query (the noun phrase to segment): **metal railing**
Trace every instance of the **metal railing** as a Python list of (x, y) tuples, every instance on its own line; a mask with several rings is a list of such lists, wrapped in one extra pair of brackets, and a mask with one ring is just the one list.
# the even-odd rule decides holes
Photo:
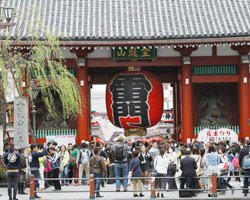
[[(129, 178), (125, 177), (120, 177), (119, 180), (129, 179), (133, 180), (134, 179), (139, 179), (143, 180), (148, 179), (150, 184), (150, 190), (130, 190), (127, 192), (150, 192), (150, 198), (152, 199), (156, 198), (156, 194), (157, 192), (166, 191), (176, 191), (180, 192), (181, 191), (202, 192), (210, 192), (213, 198), (218, 196), (218, 192), (230, 190), (231, 189), (223, 189), (218, 188), (218, 183), (220, 178), (246, 178), (244, 177), (250, 178), (250, 176), (217, 176), (217, 174), (213, 174), (212, 176), (204, 176), (192, 177), (195, 179), (209, 179), (210, 177), (211, 181), (212, 187), (207, 189), (194, 189), (190, 188), (186, 189), (183, 188), (179, 189), (157, 189), (156, 186), (156, 180), (159, 179), (177, 179), (181, 181), (181, 179), (189, 178), (187, 177), (157, 177), (153, 173), (151, 177), (142, 177), (138, 178), (138, 177), (134, 178), (134, 177)], [(89, 194), (89, 199), (95, 199), (95, 193), (100, 191), (95, 191), (95, 180), (99, 179), (100, 180), (115, 180), (118, 178), (94, 178), (94, 174), (91, 174), (89, 179), (85, 178), (67, 178), (67, 180), (85, 180), (85, 181), (89, 180), (89, 186), (88, 190), (68, 191), (58, 191), (58, 193), (80, 192), (88, 192)], [(30, 199), (35, 199), (35, 194), (38, 193), (51, 193), (53, 192), (51, 191), (35, 191), (35, 180), (64, 180), (66, 179), (56, 178), (43, 178), (45, 179), (37, 178), (35, 179), (33, 175), (30, 175)], [(113, 192), (115, 191), (102, 191), (100, 192), (105, 193)], [(234, 187), (234, 190), (244, 190), (244, 188), (235, 189)], [(54, 191), (53, 191), (54, 194), (56, 192)]]

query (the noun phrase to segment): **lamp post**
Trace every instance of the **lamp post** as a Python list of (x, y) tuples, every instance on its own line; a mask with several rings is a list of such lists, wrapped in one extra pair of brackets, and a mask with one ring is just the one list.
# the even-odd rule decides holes
[[(13, 17), (13, 11), (14, 9), (10, 7), (0, 7), (0, 29), (4, 29), (15, 25), (15, 23), (11, 23), (11, 21)], [(1, 76), (0, 79), (0, 97), (2, 100), (0, 102), (0, 111), (1, 109), (0, 115), (2, 115), (3, 122), (2, 122), (4, 137), (6, 133), (7, 135), (6, 128), (6, 103), (5, 98), (6, 100), (3, 84), (3, 80)], [(3, 20), (3, 11), (4, 13), (5, 20)], [(9, 139), (9, 136), (8, 137)]]
[(3, 29), (8, 27), (16, 25), (14, 24), (16, 23), (11, 23), (11, 21), (13, 18), (13, 14), (14, 8), (10, 7), (0, 7), (0, 17), (2, 17), (2, 16), (4, 12), (5, 23), (2, 18), (0, 20), (0, 29)]
[(32, 133), (33, 131), (32, 137), (33, 143), (36, 143), (36, 113), (37, 113), (35, 104), (34, 100), (36, 99), (38, 95), (40, 90), (38, 86), (34, 84), (32, 87), (32, 108), (31, 112), (32, 116), (32, 127), (33, 129)]

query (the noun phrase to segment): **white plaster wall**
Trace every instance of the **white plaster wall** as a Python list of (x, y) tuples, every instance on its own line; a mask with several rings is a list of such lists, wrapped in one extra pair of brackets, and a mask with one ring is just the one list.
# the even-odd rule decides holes
[(212, 47), (199, 47), (196, 51), (192, 52), (191, 56), (193, 57), (204, 56), (212, 56)]
[(235, 56), (239, 55), (237, 51), (232, 50), (230, 46), (218, 46), (217, 49), (217, 56)]
[(61, 52), (63, 53), (63, 57), (66, 59), (76, 59), (76, 55), (70, 52), (69, 48), (60, 48)]
[(165, 47), (163, 49), (160, 45), (157, 50), (157, 57), (180, 57), (180, 53), (179, 52), (174, 50), (173, 48), (169, 48)]
[(101, 49), (100, 47), (97, 47), (92, 53), (88, 54), (88, 58), (111, 58), (111, 50), (110, 48), (108, 49), (105, 47)]

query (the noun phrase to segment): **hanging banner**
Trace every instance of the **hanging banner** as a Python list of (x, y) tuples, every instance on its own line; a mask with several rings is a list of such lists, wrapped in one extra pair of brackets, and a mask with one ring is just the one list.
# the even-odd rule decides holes
[(229, 141), (230, 143), (234, 142), (238, 142), (238, 135), (233, 130), (224, 128), (220, 128), (222, 129), (214, 130), (208, 129), (204, 129), (198, 133), (198, 141), (201, 141), (205, 143), (212, 142), (210, 143), (214, 142)]
[(15, 97), (14, 102), (14, 144), (17, 149), (21, 149), (29, 147), (28, 146), (28, 137), (29, 133), (28, 126), (28, 119), (29, 121), (28, 114), (29, 113), (28, 106), (28, 98), (26, 97)]

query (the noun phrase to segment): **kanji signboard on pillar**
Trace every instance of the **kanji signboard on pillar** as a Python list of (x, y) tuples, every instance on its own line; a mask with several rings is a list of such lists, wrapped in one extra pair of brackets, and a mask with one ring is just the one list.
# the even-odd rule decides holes
[(150, 127), (156, 125), (161, 118), (163, 110), (163, 89), (161, 81), (155, 76), (151, 73), (146, 71), (127, 71), (117, 75), (112, 79), (111, 79), (107, 85), (106, 94), (106, 104), (108, 116), (110, 121), (116, 126), (122, 128), (143, 128)]

